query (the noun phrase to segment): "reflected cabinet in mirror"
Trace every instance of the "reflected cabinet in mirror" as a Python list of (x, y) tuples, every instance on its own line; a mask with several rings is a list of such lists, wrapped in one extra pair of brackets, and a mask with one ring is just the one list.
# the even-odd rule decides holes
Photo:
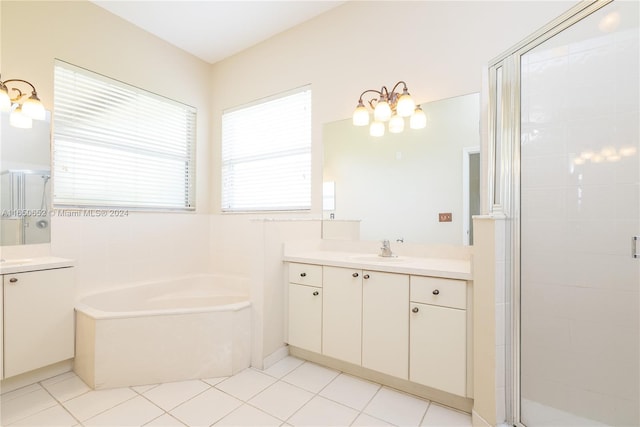
[(10, 126), (8, 113), (1, 113), (0, 132), (0, 244), (4, 246), (25, 244), (48, 243), (50, 239), (50, 115), (48, 112), (46, 120), (33, 120), (33, 128), (25, 129)]
[(479, 213), (479, 144), (479, 93), (456, 97), (422, 104), (422, 108), (427, 116), (427, 128), (416, 130), (406, 127), (402, 133), (392, 134), (388, 133), (381, 137), (370, 136), (368, 127), (355, 127), (350, 119), (325, 124), (323, 130), (324, 157), (323, 162), (323, 178), (326, 189), (330, 188), (333, 194), (324, 194), (325, 217), (346, 220), (360, 220), (360, 239), (365, 240), (401, 240), (414, 243), (445, 244), (472, 244), (471, 216)]

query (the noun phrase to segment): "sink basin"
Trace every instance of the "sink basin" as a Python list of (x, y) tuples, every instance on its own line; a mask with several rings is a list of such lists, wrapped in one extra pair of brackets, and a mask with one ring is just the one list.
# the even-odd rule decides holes
[(390, 262), (394, 262), (403, 261), (404, 259), (400, 257), (384, 257), (376, 255), (368, 255), (364, 256), (355, 256), (351, 257), (352, 260), (360, 262), (379, 262), (383, 263)]
[(6, 267), (19, 265), (26, 264), (33, 261), (32, 259), (15, 259), (13, 260), (2, 260), (0, 263), (0, 267)]

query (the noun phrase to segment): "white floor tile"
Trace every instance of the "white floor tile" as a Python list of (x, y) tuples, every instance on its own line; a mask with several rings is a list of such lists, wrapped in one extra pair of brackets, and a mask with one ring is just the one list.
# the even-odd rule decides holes
[(212, 378), (202, 379), (202, 380), (210, 385), (214, 386), (221, 382), (225, 380), (230, 377), (214, 377), (216, 378)]
[(443, 407), (432, 403), (429, 407), (422, 423), (421, 426), (440, 427), (472, 427), (471, 415), (467, 414)]
[(429, 402), (388, 388), (382, 387), (366, 407), (363, 412), (377, 418), (399, 426), (418, 426), (422, 420), (429, 404)]
[(71, 427), (77, 425), (78, 421), (72, 416), (60, 405), (56, 405), (21, 420), (9, 425), (14, 426), (25, 426), (40, 427), (44, 426), (51, 427)]
[(181, 421), (190, 426), (210, 426), (231, 412), (242, 404), (241, 401), (219, 390), (212, 388), (198, 395), (192, 399), (184, 403), (171, 411), (171, 414)]
[(215, 387), (241, 400), (246, 401), (268, 387), (276, 381), (276, 379), (270, 376), (250, 368), (249, 368), (217, 384)]
[(349, 426), (355, 419), (358, 415), (358, 411), (319, 396), (315, 396), (311, 401), (306, 404), (288, 420), (288, 423), (294, 426)]
[(138, 393), (142, 394), (158, 386), (160, 384), (149, 384), (151, 385), (132, 386), (131, 389), (132, 389)]
[(91, 418), (83, 423), (84, 427), (101, 426), (111, 427), (116, 426), (122, 427), (137, 426), (141, 426), (163, 414), (163, 410), (150, 402), (142, 396), (139, 396), (126, 401), (96, 416)]
[(55, 376), (47, 379), (40, 382), (40, 384), (46, 388), (49, 384), (50, 385), (63, 381), (64, 381), (77, 376), (74, 371), (70, 371)]
[[(92, 390), (86, 385), (79, 377), (72, 373), (72, 375), (63, 374), (62, 376), (54, 377), (60, 379), (57, 381), (44, 381), (41, 383), (44, 388), (59, 401), (63, 402), (81, 395)], [(65, 378), (58, 378), (63, 376)]]
[(257, 395), (249, 401), (250, 404), (280, 419), (285, 420), (298, 410), (313, 397), (313, 394), (292, 385), (280, 381), (272, 385)]
[(272, 426), (281, 426), (282, 421), (262, 411), (247, 404), (244, 404), (235, 410), (215, 424), (216, 427), (239, 426), (253, 427)]
[(184, 427), (185, 425), (172, 416), (166, 413), (159, 417), (144, 425), (146, 427)]
[(384, 426), (394, 426), (384, 421), (373, 417), (362, 412), (356, 419), (352, 425), (353, 426), (365, 427)]
[(362, 410), (369, 402), (380, 388), (380, 385), (351, 376), (344, 374), (340, 374), (328, 385), (320, 392), (320, 395), (355, 409)]
[(138, 395), (129, 388), (118, 388), (116, 389), (111, 389), (95, 391), (94, 390), (62, 403), (79, 421), (84, 421), (98, 414)]
[(314, 393), (319, 392), (337, 376), (339, 375), (339, 372), (310, 362), (306, 362), (282, 378), (283, 381), (299, 387)]
[(300, 359), (296, 358), (292, 356), (287, 356), (276, 363), (267, 369), (263, 371), (265, 373), (279, 379), (293, 370), (305, 362)]
[(38, 383), (3, 394), (0, 398), (0, 425), (7, 425), (35, 414), (43, 410), (57, 405), (57, 402)]
[(145, 397), (168, 412), (174, 408), (211, 387), (207, 384), (198, 380), (180, 381), (179, 382), (165, 383), (151, 389), (143, 393)]

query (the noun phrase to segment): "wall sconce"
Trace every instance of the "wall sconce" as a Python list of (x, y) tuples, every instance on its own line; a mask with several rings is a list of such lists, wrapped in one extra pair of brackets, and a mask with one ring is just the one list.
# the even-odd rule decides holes
[[(0, 111), (6, 112), (10, 112), (9, 120), (11, 125), (18, 128), (32, 128), (32, 119), (39, 120), (44, 120), (46, 116), (45, 108), (39, 99), (34, 85), (25, 80), (19, 79), (8, 79), (10, 80), (0, 81)], [(14, 87), (15, 84), (28, 85), (31, 90), (31, 96), (24, 92), (18, 87)], [(13, 97), (9, 94), (9, 90), (15, 93)], [(12, 86), (10, 90), (7, 84)]]
[[(358, 104), (353, 114), (353, 124), (356, 126), (364, 126), (369, 125), (370, 121), (370, 113), (363, 101), (363, 96), (368, 93), (375, 93), (377, 97), (366, 101), (373, 112), (374, 121), (370, 125), (370, 135), (378, 137), (383, 136), (385, 132), (385, 127), (384, 122), (388, 122), (389, 132), (394, 133), (399, 133), (404, 130), (405, 122), (404, 117), (410, 117), (409, 123), (410, 129), (421, 129), (426, 127), (426, 115), (419, 105), (416, 105), (409, 93), (405, 82), (399, 81), (393, 88), (390, 93), (385, 85), (379, 90), (366, 90), (360, 95)], [(403, 86), (402, 93), (395, 92), (401, 84)]]

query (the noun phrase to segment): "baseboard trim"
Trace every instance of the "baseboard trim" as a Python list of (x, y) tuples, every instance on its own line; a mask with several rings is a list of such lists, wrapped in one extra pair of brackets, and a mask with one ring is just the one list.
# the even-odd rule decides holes
[(0, 388), (3, 394), (44, 380), (73, 370), (73, 359), (69, 359), (64, 361), (11, 377), (5, 379), (0, 382)]

